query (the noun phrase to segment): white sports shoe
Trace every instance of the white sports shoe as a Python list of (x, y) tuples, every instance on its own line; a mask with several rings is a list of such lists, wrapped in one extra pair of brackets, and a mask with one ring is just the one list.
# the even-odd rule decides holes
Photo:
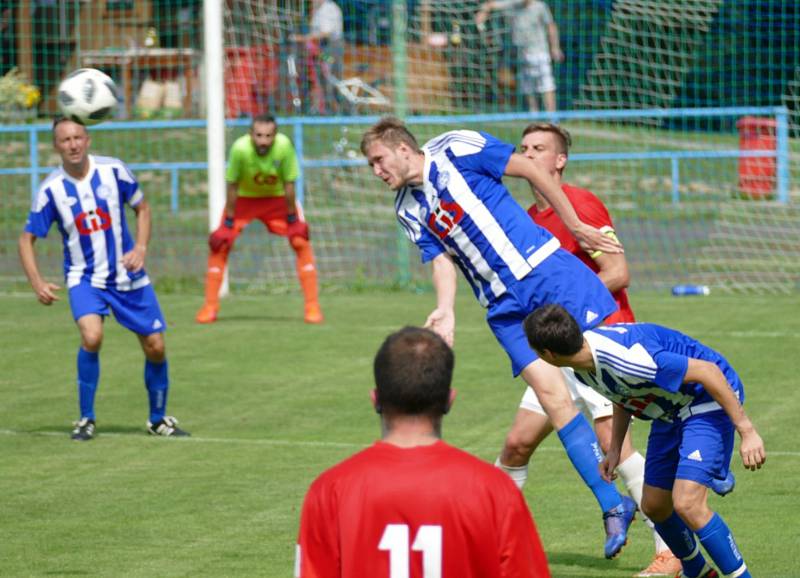
[(188, 437), (192, 434), (179, 428), (177, 419), (171, 416), (166, 416), (155, 423), (151, 423), (148, 419), (147, 426), (148, 431), (151, 435), (155, 435), (165, 437)]

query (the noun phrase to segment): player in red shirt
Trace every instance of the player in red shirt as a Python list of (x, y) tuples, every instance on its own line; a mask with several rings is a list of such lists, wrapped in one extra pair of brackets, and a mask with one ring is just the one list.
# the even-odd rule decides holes
[(441, 423), (456, 394), (450, 387), (454, 362), (453, 351), (437, 334), (425, 329), (408, 327), (387, 337), (375, 358), (373, 402), (381, 420), (383, 439), (321, 474), (310, 487), (303, 506), (298, 540), (295, 578), (451, 578), (550, 577), (548, 565), (532, 518), (522, 495), (510, 479), (498, 469), (441, 441)]
[[(614, 226), (607, 208), (592, 192), (563, 182), (562, 176), (568, 161), (568, 153), (571, 142), (571, 135), (560, 126), (548, 123), (533, 123), (523, 130), (520, 152), (546, 170), (560, 185), (581, 220), (605, 232), (616, 239)], [(537, 224), (547, 229), (557, 238), (563, 248), (577, 257), (596, 273), (609, 290), (619, 306), (619, 310), (606, 319), (606, 323), (634, 322), (635, 318), (629, 302), (626, 290), (629, 283), (629, 274), (625, 255), (596, 252), (589, 254), (580, 247), (577, 241), (541, 194), (532, 190), (536, 201), (527, 211)], [(536, 448), (553, 430), (536, 394), (531, 388), (527, 388), (497, 464), (509, 473), (521, 488), (527, 478), (528, 464)], [(603, 451), (607, 451), (611, 442), (613, 406), (611, 402), (598, 393), (577, 381), (568, 369), (564, 376), (576, 405), (591, 416), (597, 436)], [(644, 458), (632, 445), (629, 433), (625, 439), (618, 472), (629, 493), (640, 507), (644, 478)], [(656, 556), (648, 567), (635, 576), (673, 576), (681, 570), (680, 562), (654, 530)]]

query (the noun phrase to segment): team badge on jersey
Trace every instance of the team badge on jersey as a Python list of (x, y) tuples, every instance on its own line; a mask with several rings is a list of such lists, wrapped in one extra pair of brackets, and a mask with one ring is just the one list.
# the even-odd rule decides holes
[(105, 184), (102, 184), (96, 188), (96, 195), (101, 199), (106, 200), (110, 198), (112, 194), (112, 188)]
[(443, 171), (438, 174), (437, 179), (436, 185), (438, 190), (442, 191), (446, 189), (450, 179), (450, 175), (447, 171)]

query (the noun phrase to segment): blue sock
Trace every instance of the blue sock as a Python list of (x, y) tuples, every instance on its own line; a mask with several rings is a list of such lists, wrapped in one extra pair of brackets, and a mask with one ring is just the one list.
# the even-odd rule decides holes
[(701, 552), (697, 541), (693, 532), (677, 514), (673, 511), (670, 517), (662, 522), (653, 522), (658, 533), (674, 554), (681, 560), (683, 567), (683, 573), (688, 577), (698, 577), (707, 563)]
[(169, 385), (168, 372), (168, 364), (166, 360), (161, 363), (154, 363), (146, 359), (144, 376), (146, 388), (148, 393), (150, 412), (150, 422), (155, 423), (164, 418), (166, 410), (167, 397)]
[(751, 576), (739, 551), (731, 531), (720, 516), (715, 513), (707, 524), (696, 532), (701, 543), (722, 574), (731, 576), (735, 573), (738, 578), (747, 578)]
[(95, 419), (94, 406), (95, 395), (98, 387), (100, 365), (98, 352), (88, 352), (80, 346), (77, 357), (77, 379), (79, 403), (81, 418)]
[(606, 512), (622, 504), (622, 499), (614, 484), (604, 481), (600, 474), (598, 465), (603, 459), (595, 433), (584, 416), (580, 412), (565, 427), (558, 431), (558, 435), (573, 465), (586, 484), (590, 488), (601, 507), (602, 511)]

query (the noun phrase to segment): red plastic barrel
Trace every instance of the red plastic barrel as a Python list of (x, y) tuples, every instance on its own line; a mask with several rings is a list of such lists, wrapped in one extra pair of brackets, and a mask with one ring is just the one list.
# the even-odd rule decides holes
[[(740, 157), (738, 171), (740, 191), (751, 198), (762, 198), (773, 195), (774, 191), (776, 168), (776, 159), (772, 157)], [(772, 119), (749, 116), (744, 116), (737, 123), (740, 139), (740, 150), (776, 150), (776, 121)]]

